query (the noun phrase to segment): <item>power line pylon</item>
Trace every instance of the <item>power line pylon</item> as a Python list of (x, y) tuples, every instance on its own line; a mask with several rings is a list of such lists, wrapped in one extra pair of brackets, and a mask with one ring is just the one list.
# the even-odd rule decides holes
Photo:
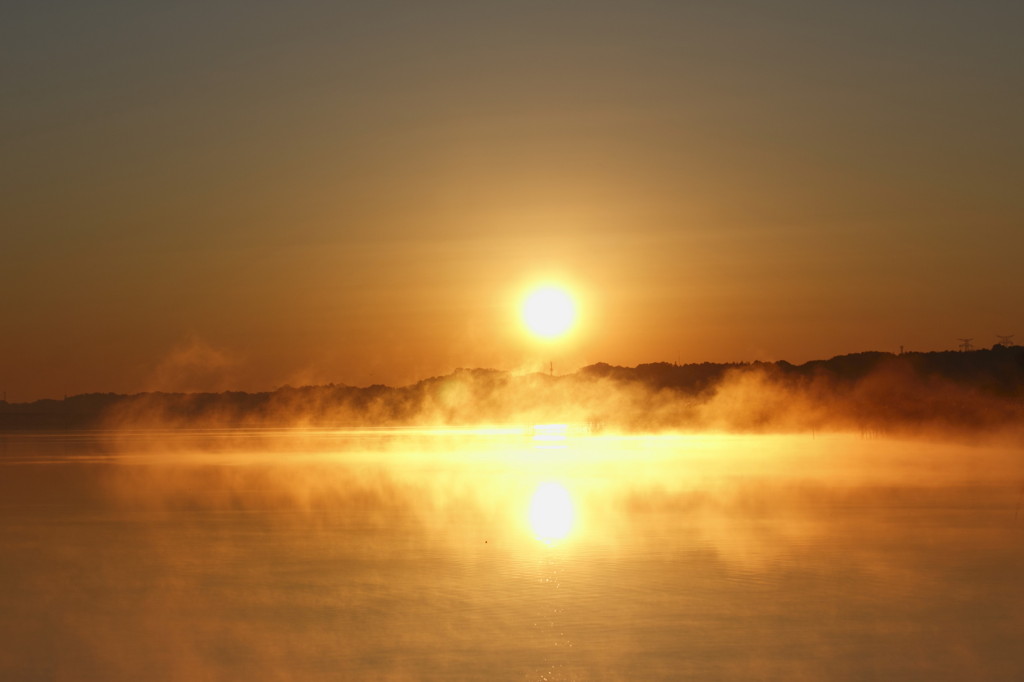
[(960, 342), (959, 349), (964, 352), (967, 352), (973, 350), (973, 346), (971, 342), (973, 340), (973, 336), (972, 338), (957, 338)]

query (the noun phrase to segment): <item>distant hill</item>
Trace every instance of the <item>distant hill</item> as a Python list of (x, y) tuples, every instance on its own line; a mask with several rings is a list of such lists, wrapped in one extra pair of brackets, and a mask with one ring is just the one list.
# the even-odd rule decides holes
[(618, 430), (722, 430), (752, 432), (832, 429), (895, 432), (926, 430), (989, 431), (1024, 429), (1024, 346), (996, 346), (990, 349), (965, 352), (903, 353), (863, 352), (795, 365), (785, 362), (672, 364), (655, 362), (626, 368), (598, 362), (566, 376), (518, 375), (490, 369), (463, 369), (403, 387), (330, 385), (280, 388), (270, 392), (90, 394), (26, 403), (0, 403), (0, 431), (93, 428), (207, 427), (382, 426), (571, 422)]

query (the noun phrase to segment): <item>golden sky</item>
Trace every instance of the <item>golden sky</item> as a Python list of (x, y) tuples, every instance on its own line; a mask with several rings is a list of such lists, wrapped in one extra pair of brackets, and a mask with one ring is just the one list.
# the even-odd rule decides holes
[[(270, 389), (285, 383), (403, 384), (460, 367), (568, 371), (593, 362), (807, 360), (860, 350), (953, 349), (961, 336), (987, 347), (1001, 334), (1024, 334), (1021, 257), (1024, 252), (1024, 6), (1017, 2), (478, 2), (283, 3), (214, 0), (203, 2), (23, 2), (2, 21), (2, 141), (0, 386), (10, 402), (96, 391)], [(578, 296), (579, 324), (565, 339), (541, 344), (524, 333), (516, 307), (531, 284), (560, 281)]]

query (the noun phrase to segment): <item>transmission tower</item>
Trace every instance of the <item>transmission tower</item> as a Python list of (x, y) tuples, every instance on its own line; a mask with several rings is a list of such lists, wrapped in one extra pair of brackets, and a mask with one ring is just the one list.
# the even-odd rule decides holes
[(1009, 346), (1013, 345), (1012, 342), (1014, 335), (996, 335), (999, 340), (999, 344), (1005, 346)]
[(971, 342), (973, 340), (973, 336), (972, 338), (957, 338), (961, 342), (959, 345), (959, 349), (965, 352), (973, 350), (973, 346)]

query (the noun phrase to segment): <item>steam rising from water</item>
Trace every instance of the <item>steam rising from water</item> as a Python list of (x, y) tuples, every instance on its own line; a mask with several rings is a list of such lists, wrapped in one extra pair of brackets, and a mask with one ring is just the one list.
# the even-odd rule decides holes
[(1020, 442), (1024, 434), (1024, 349), (1015, 348), (964, 354), (862, 354), (797, 368), (784, 363), (743, 365), (646, 365), (631, 369), (595, 365), (568, 376), (516, 375), (490, 370), (462, 370), (402, 388), (329, 386), (281, 389), (269, 394), (145, 394), (109, 401), (101, 422), (108, 427), (243, 427), (436, 426), (495, 424), (521, 428), (534, 424), (567, 423), (593, 430), (635, 433), (666, 432), (809, 433), (832, 432), (929, 436), (940, 439), (1008, 437)]

